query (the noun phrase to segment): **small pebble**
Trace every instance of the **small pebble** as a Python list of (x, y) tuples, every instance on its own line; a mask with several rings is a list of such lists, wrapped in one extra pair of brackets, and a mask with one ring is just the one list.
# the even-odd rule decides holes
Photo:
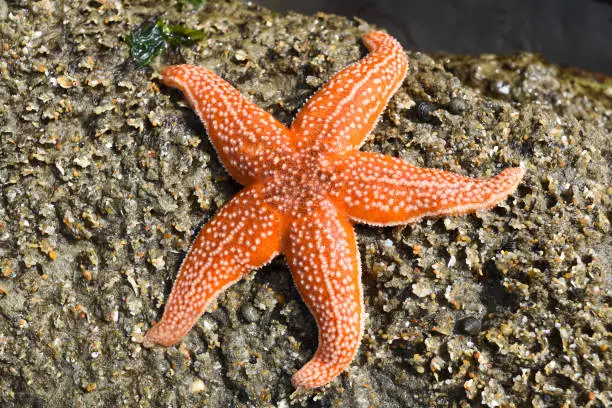
[(438, 109), (438, 105), (434, 103), (422, 101), (423, 102), (418, 102), (416, 106), (418, 119), (425, 122), (430, 122), (433, 118), (432, 112)]
[(243, 304), (241, 307), (241, 313), (244, 319), (248, 322), (252, 323), (258, 321), (260, 318), (260, 314), (257, 309), (253, 306), (249, 304)]
[(492, 91), (502, 96), (506, 96), (510, 94), (510, 89), (511, 91), (510, 85), (504, 81), (500, 80), (498, 80), (491, 84), (491, 87)]
[(194, 393), (198, 393), (204, 391), (206, 388), (204, 382), (200, 379), (196, 379), (192, 382), (191, 387), (191, 392)]
[(235, 56), (236, 61), (241, 62), (245, 61), (248, 57), (247, 53), (243, 50), (240, 49), (236, 51), (234, 56)]
[(453, 98), (450, 102), (447, 109), (452, 114), (460, 114), (466, 110), (467, 106), (466, 102), (463, 99), (459, 98)]
[(470, 335), (474, 335), (479, 333), (481, 329), (481, 324), (480, 320), (474, 317), (466, 317), (458, 322), (458, 326), (459, 330), (466, 334)]

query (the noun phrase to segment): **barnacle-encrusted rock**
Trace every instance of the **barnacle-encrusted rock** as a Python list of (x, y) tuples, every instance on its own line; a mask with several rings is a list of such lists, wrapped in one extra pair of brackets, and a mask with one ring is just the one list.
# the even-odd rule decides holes
[[(327, 15), (279, 15), (243, 2), (210, 0), (196, 10), (186, 1), (156, 2), (142, 1), (0, 2), (0, 402), (5, 406), (45, 405), (51, 407), (113, 405), (138, 406), (288, 406), (291, 401), (290, 375), (310, 357), (316, 346), (316, 326), (295, 290), (283, 262), (278, 261), (229, 290), (177, 348), (144, 351), (138, 341), (160, 313), (182, 258), (201, 220), (208, 218), (238, 189), (223, 170), (194, 115), (183, 107), (180, 96), (158, 84), (157, 70), (165, 64), (187, 62), (210, 67), (285, 123), (329, 76), (366, 53), (358, 38), (368, 27), (363, 22)], [(492, 211), (446, 220), (424, 220), (411, 227), (390, 229), (358, 228), (368, 320), (360, 352), (349, 370), (328, 388), (292, 397), (296, 406), (443, 406), (482, 403), (491, 406), (610, 406), (610, 331), (612, 313), (607, 296), (612, 265), (610, 222), (611, 82), (563, 70), (529, 54), (501, 57), (430, 56), (410, 51), (408, 76), (364, 148), (401, 157), (417, 165), (441, 168), (473, 176), (489, 176), (499, 171), (497, 164), (524, 161), (527, 171), (524, 183), (510, 199)], [(172, 49), (154, 60), (151, 68), (137, 69), (130, 59), (126, 36), (140, 25), (158, 19), (203, 30), (206, 38), (195, 46)], [(467, 335), (456, 324), (468, 316), (481, 321), (480, 331)], [(415, 101), (430, 102), (429, 121), (418, 119)]]

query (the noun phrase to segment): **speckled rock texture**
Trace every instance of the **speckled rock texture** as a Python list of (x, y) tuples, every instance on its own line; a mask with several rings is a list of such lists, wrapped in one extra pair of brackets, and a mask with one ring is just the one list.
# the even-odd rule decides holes
[[(405, 158), (412, 163), (483, 177), (523, 162), (528, 173), (516, 193), (495, 209), (467, 216), (427, 220), (402, 228), (358, 227), (368, 318), (362, 346), (350, 369), (325, 389), (294, 393), (289, 377), (310, 358), (317, 345), (316, 325), (296, 291), (282, 258), (240, 282), (223, 294), (178, 347), (147, 350), (140, 344), (144, 333), (160, 316), (179, 265), (198, 228), (240, 188), (224, 171), (193, 112), (187, 108), (179, 92), (161, 86), (157, 72), (163, 65), (187, 62), (211, 68), (287, 125), (307, 98), (336, 71), (367, 53), (358, 36), (370, 28), (366, 23), (328, 15), (279, 15), (239, 1), (209, 1), (198, 9), (185, 1), (0, 1), (0, 404), (4, 407), (290, 407), (498, 407), (603, 407), (612, 405), (610, 348), (612, 279), (611, 202), (612, 83), (607, 79), (574, 74), (525, 54), (508, 57), (431, 56), (409, 51), (409, 75), (363, 149)], [(130, 59), (126, 36), (138, 27), (157, 19), (205, 31), (205, 39), (194, 47), (172, 48), (148, 68), (138, 69)]]

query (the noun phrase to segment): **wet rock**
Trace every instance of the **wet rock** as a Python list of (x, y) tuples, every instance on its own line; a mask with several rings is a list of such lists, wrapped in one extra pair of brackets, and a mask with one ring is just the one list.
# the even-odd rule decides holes
[[(609, 291), (611, 166), (606, 148), (612, 138), (611, 80), (553, 66), (530, 53), (503, 57), (430, 56), (409, 51), (408, 76), (362, 149), (398, 156), (416, 165), (445, 169), (482, 178), (523, 162), (528, 173), (516, 193), (494, 209), (444, 221), (428, 219), (398, 228), (357, 227), (367, 316), (362, 345), (349, 370), (327, 388), (294, 396), (290, 376), (312, 356), (317, 344), (317, 327), (291, 281), (287, 266), (279, 259), (231, 288), (213, 304), (180, 345), (163, 349), (144, 349), (140, 343), (145, 330), (159, 320), (177, 270), (197, 231), (240, 187), (230, 179), (182, 97), (159, 83), (160, 67), (183, 62), (208, 66), (286, 124), (325, 79), (365, 54), (358, 36), (370, 28), (366, 23), (328, 15), (278, 15), (248, 2), (211, 0), (199, 9), (184, 1), (129, 3), (73, 1), (70, 7), (54, 7), (51, 2), (0, 2), (0, 405), (93, 406), (103, 401), (131, 406), (316, 406), (468, 406), (479, 402), (491, 406), (609, 406)], [(170, 23), (204, 30), (205, 39), (192, 47), (173, 48), (142, 70), (132, 64), (125, 38), (134, 28), (161, 17)], [(466, 316), (487, 316), (481, 330), (452, 331), (457, 321)], [(412, 108), (415, 101), (429, 101), (418, 118)]]

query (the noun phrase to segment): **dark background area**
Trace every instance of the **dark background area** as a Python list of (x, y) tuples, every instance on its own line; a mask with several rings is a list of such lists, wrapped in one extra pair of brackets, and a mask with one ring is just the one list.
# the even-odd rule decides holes
[(312, 14), (319, 11), (360, 18), (385, 28), (399, 39), (406, 48), (430, 53), (443, 52), (467, 54), (481, 54), (485, 53), (506, 54), (516, 51), (527, 51), (539, 53), (552, 62), (602, 73), (612, 77), (612, 0), (520, 0), (512, 1), (476, 0), (255, 0), (255, 2), (281, 13), (291, 10), (305, 14)]

